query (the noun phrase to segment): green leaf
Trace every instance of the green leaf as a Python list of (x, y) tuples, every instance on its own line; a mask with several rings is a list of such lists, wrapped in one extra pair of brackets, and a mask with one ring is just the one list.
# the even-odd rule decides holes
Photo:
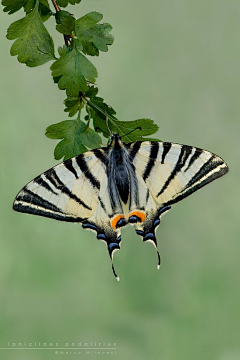
[[(26, 13), (30, 13), (34, 8), (37, 0), (2, 0), (2, 5), (6, 7), (2, 10), (5, 12), (9, 12), (7, 13), (12, 14), (19, 10), (23, 7)], [(41, 17), (43, 21), (45, 21), (50, 17), (52, 13), (49, 6), (48, 0), (39, 0), (39, 10), (38, 8)]]
[(94, 82), (97, 76), (97, 71), (93, 64), (82, 54), (78, 50), (74, 44), (72, 50), (66, 53), (53, 63), (51, 67), (53, 78), (59, 77), (58, 85), (61, 90), (66, 89), (67, 96), (72, 97), (78, 97), (79, 91), (84, 92), (88, 90), (87, 81)]
[(56, 30), (61, 33), (65, 35), (71, 35), (75, 27), (75, 18), (73, 16), (69, 15), (68, 16), (60, 18), (60, 22), (57, 26), (56, 24)]
[(46, 136), (52, 139), (64, 139), (58, 143), (55, 149), (54, 154), (56, 160), (60, 160), (62, 158), (67, 159), (78, 155), (88, 150), (87, 148), (96, 148), (100, 147), (101, 143), (101, 138), (94, 130), (90, 129), (88, 124), (86, 124), (80, 120), (68, 120), (49, 126), (46, 130)]
[(75, 32), (79, 42), (82, 44), (82, 51), (86, 54), (94, 56), (98, 56), (100, 51), (104, 52), (108, 51), (108, 45), (112, 45), (114, 38), (109, 32), (112, 30), (112, 26), (106, 23), (102, 24), (96, 24), (103, 18), (102, 14), (95, 12), (91, 12), (75, 21)]
[(91, 98), (96, 97), (96, 96), (98, 92), (98, 88), (93, 86), (89, 86), (89, 89), (85, 92), (85, 96), (89, 98)]
[(76, 32), (80, 31), (79, 32), (81, 33), (83, 31), (89, 30), (89, 29), (100, 21), (102, 20), (103, 16), (102, 14), (94, 11), (87, 14), (80, 18), (76, 21)]
[(66, 107), (64, 110), (65, 112), (69, 112), (68, 116), (71, 117), (73, 116), (80, 110), (85, 106), (85, 104), (80, 97), (69, 97), (63, 101)]
[(66, 54), (71, 51), (71, 48), (65, 45), (64, 44), (61, 48), (59, 45), (58, 50), (58, 52), (60, 57), (64, 56)]
[(5, 12), (8, 12), (9, 15), (14, 13), (19, 10), (23, 7), (27, 0), (2, 0), (2, 5), (6, 7), (2, 10)]
[(102, 140), (100, 136), (92, 129), (90, 128), (88, 124), (87, 124), (84, 131), (83, 132), (81, 136), (81, 139), (84, 145), (91, 149), (98, 148), (101, 146)]
[(65, 7), (70, 4), (73, 5), (78, 4), (82, 1), (80, 0), (57, 0), (58, 5), (61, 7)]
[(114, 116), (116, 113), (114, 109), (105, 103), (104, 102), (103, 98), (97, 97), (93, 97), (88, 103), (86, 107), (86, 110), (89, 116), (89, 118), (93, 119), (93, 124), (95, 129), (97, 129), (97, 132), (102, 132), (104, 137), (108, 138), (110, 136), (108, 128), (106, 124), (106, 114), (117, 121), (117, 120)]
[(53, 15), (51, 10), (49, 6), (48, 0), (40, 0), (39, 7), (39, 11), (41, 18), (44, 22), (52, 15)]
[[(116, 114), (115, 110), (103, 102), (103, 99), (99, 97), (95, 97), (90, 100), (86, 109), (89, 115), (89, 118), (93, 119), (94, 128), (99, 132), (102, 132), (105, 137), (109, 137), (110, 136), (108, 128), (106, 122), (106, 112), (108, 117), (108, 123), (110, 130), (114, 133), (118, 133), (126, 143), (138, 140), (144, 141), (148, 139), (143, 137), (147, 135), (152, 135), (158, 131), (158, 125), (154, 124), (153, 120), (147, 119), (140, 119), (132, 121), (119, 121), (114, 115)], [(151, 139), (152, 141), (157, 139)]]
[(23, 18), (15, 22), (8, 27), (7, 38), (10, 40), (18, 39), (13, 43), (10, 52), (12, 56), (18, 55), (18, 61), (25, 64), (30, 67), (38, 66), (43, 64), (55, 58), (54, 53), (54, 45), (53, 41), (51, 37), (44, 26), (41, 18), (38, 11), (38, 3), (37, 1), (34, 10)]
[(26, 1), (25, 2), (24, 6), (24, 10), (26, 13), (30, 13), (34, 8), (36, 4), (36, 0), (28, 0)]
[(61, 10), (55, 13), (56, 24), (57, 22), (57, 24), (61, 24), (62, 19), (68, 17), (70, 14), (71, 16), (70, 12), (63, 10)]
[[(111, 119), (109, 119), (109, 124), (111, 129), (114, 133), (118, 133), (122, 138), (123, 141), (127, 143), (130, 142), (138, 140), (144, 141), (150, 139), (146, 139), (142, 136), (148, 135), (151, 135), (157, 132), (159, 127), (155, 124), (153, 120), (147, 119), (140, 119), (132, 121), (114, 121)], [(155, 139), (151, 139), (152, 142)]]

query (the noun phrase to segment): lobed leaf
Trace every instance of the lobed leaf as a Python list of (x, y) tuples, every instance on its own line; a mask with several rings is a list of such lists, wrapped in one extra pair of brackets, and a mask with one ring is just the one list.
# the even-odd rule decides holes
[[(2, 0), (2, 5), (5, 6), (3, 10), (4, 12), (8, 12), (9, 15), (14, 13), (19, 10), (23, 7), (25, 12), (28, 14), (29, 13), (33, 10), (36, 4), (37, 0)], [(49, 6), (48, 0), (39, 0), (39, 6), (38, 10), (43, 21), (46, 21), (52, 14), (51, 10)]]
[[(159, 127), (155, 124), (153, 120), (147, 119), (140, 119), (132, 121), (114, 121), (110, 119), (109, 120), (110, 128), (114, 133), (118, 133), (121, 137), (124, 142), (129, 143), (127, 142), (132, 142), (138, 140), (144, 141), (149, 140), (148, 138), (144, 138), (145, 135), (151, 135), (157, 132)], [(156, 140), (158, 139), (151, 139), (151, 141)]]
[(74, 156), (76, 156), (88, 150), (88, 148), (96, 148), (100, 147), (101, 141), (100, 137), (94, 130), (90, 129), (88, 124), (86, 124), (80, 120), (68, 120), (49, 126), (46, 130), (46, 136), (52, 139), (64, 139), (58, 143), (55, 149), (54, 154), (56, 160), (60, 160), (62, 157), (65, 160)]
[(51, 68), (52, 72), (52, 76), (55, 78), (59, 77), (58, 81), (58, 85), (61, 90), (66, 89), (67, 96), (72, 97), (78, 97), (79, 91), (84, 92), (88, 90), (87, 81), (94, 82), (97, 76), (97, 71), (93, 64), (82, 54), (81, 54), (73, 43), (73, 48), (68, 51), (62, 55), (52, 64)]
[(51, 37), (47, 31), (39, 14), (38, 9), (38, 3), (37, 1), (34, 10), (28, 14), (23, 18), (11, 24), (7, 32), (7, 39), (12, 40), (17, 39), (13, 44), (10, 51), (11, 55), (14, 56), (18, 55), (18, 61), (25, 64), (30, 67), (33, 67), (41, 65), (55, 58), (54, 53), (54, 45), (53, 41)]
[(99, 50), (104, 52), (108, 51), (108, 45), (112, 45), (114, 38), (109, 32), (112, 30), (112, 26), (106, 23), (102, 24), (98, 24), (99, 21), (102, 20), (102, 14), (95, 12), (91, 12), (75, 21), (75, 32), (79, 42), (81, 43), (83, 52), (88, 55), (97, 56), (99, 55)]

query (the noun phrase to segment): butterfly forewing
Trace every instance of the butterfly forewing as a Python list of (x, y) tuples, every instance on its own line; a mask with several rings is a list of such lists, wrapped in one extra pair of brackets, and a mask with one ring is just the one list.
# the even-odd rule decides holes
[(68, 160), (56, 166), (37, 177), (23, 188), (19, 193), (16, 198), (13, 205), (14, 210), (24, 212), (40, 215), (66, 221), (79, 222), (90, 217), (93, 213), (96, 205), (101, 182), (105, 173), (105, 168), (101, 161), (91, 151)]
[(170, 205), (179, 201), (188, 196), (210, 182), (225, 174), (228, 170), (226, 163), (218, 156), (210, 152), (190, 146), (163, 142), (142, 142), (133, 162), (136, 169), (140, 173), (158, 205)]

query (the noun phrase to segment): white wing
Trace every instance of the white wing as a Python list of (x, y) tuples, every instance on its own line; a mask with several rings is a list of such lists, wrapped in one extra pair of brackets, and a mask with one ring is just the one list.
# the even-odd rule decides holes
[(179, 201), (188, 196), (210, 182), (225, 174), (228, 170), (227, 164), (218, 156), (208, 151), (185, 145), (175, 144), (163, 142), (142, 142), (134, 157), (133, 161), (136, 171), (140, 173), (151, 193), (154, 199), (159, 206), (171, 205)]
[(90, 217), (93, 213), (97, 203), (101, 182), (106, 171), (106, 167), (101, 159), (104, 153), (98, 149), (97, 157), (94, 151), (90, 151), (68, 160), (50, 169), (34, 179), (29, 183), (20, 191), (15, 199), (13, 206), (14, 210), (53, 218), (59, 220), (74, 222), (81, 222)]
[[(96, 232), (97, 239), (104, 241), (106, 244), (112, 260), (114, 251), (120, 249), (121, 237), (120, 230), (117, 225), (118, 217), (123, 218), (123, 209), (115, 204), (113, 211), (108, 189), (108, 179), (106, 170), (108, 162), (108, 154), (106, 149), (95, 149), (68, 160), (54, 167), (37, 177), (29, 183), (20, 191), (15, 199), (13, 206), (14, 210), (70, 222), (81, 222), (84, 229), (89, 229)], [(118, 278), (112, 263), (112, 268), (114, 275)]]
[(157, 246), (157, 242), (155, 234), (157, 228), (160, 223), (162, 214), (169, 210), (171, 205), (181, 200), (199, 189), (210, 182), (225, 174), (228, 170), (226, 163), (218, 156), (207, 151), (189, 146), (163, 142), (134, 142), (128, 146), (128, 154), (130, 161), (134, 164), (138, 189), (138, 205), (136, 206), (134, 201), (135, 197), (132, 193), (133, 200), (131, 202), (132, 206), (128, 221), (135, 224), (137, 234), (142, 236), (143, 241), (151, 241), (156, 248), (158, 255), (158, 269), (161, 262)]

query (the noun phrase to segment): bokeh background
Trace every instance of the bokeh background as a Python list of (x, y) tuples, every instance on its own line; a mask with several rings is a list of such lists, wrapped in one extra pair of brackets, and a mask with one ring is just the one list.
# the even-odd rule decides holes
[[(240, 65), (240, 2), (236, 0), (154, 0), (150, 1), (142, 0), (83, 0), (81, 4), (69, 8), (77, 18), (92, 10), (103, 12), (105, 21), (112, 24), (115, 41), (108, 52), (91, 59), (100, 73), (97, 82), (102, 97), (115, 108), (120, 120), (133, 120), (146, 117), (151, 118), (159, 125), (158, 137), (163, 140), (197, 146), (218, 154), (229, 164), (230, 173), (176, 205), (164, 218), (158, 230), (159, 247), (162, 259), (161, 271), (156, 270), (156, 254), (151, 244), (143, 244), (130, 226), (123, 230), (122, 248), (115, 256), (115, 267), (121, 279), (119, 283), (113, 277), (106, 248), (91, 232), (83, 230), (81, 226), (13, 212), (12, 203), (18, 191), (30, 180), (55, 164), (53, 153), (56, 142), (45, 137), (44, 132), (48, 125), (67, 119), (62, 102), (65, 96), (51, 80), (49, 64), (31, 69), (19, 63), (9, 53), (12, 42), (5, 38), (7, 27), (23, 15), (19, 13), (9, 16), (1, 12), (0, 31), (1, 54), (0, 65), (1, 116), (0, 143), (1, 202), (0, 303), (0, 348), (7, 347), (8, 342), (32, 342), (65, 344), (98, 342), (116, 344), (116, 354), (108, 355), (65, 354), (58, 355), (52, 350), (0, 350), (0, 359), (65, 359), (86, 358), (186, 360), (240, 360), (240, 292), (239, 287), (240, 257), (239, 205)], [(57, 43), (62, 45), (62, 36), (55, 33), (53, 20), (48, 20), (47, 26)]]

